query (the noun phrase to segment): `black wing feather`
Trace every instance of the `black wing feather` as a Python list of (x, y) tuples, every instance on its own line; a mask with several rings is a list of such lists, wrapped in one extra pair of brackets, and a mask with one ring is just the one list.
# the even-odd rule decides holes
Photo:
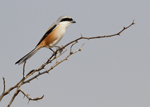
[(39, 42), (36, 46), (37, 47), (49, 34), (54, 30), (57, 25), (54, 25), (53, 27), (46, 32)]

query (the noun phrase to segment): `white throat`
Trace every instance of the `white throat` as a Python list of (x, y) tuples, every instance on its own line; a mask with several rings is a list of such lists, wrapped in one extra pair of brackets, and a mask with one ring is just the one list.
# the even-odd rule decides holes
[(66, 20), (65, 22), (61, 22), (58, 24), (66, 28), (72, 23), (68, 21), (68, 23)]

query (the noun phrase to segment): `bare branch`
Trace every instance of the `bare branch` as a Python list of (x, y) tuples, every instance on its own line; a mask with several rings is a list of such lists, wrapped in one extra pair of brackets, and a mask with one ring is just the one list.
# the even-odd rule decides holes
[(21, 91), (23, 95), (26, 96), (29, 101), (32, 100), (33, 101), (37, 101), (43, 99), (44, 95), (42, 97), (32, 98), (29, 97), (29, 94), (26, 94), (23, 90), (19, 89), (20, 93)]
[[(57, 62), (47, 70), (42, 72), (40, 72), (33, 77), (28, 80), (24, 81), (23, 85), (24, 84), (29, 83), (31, 81), (41, 75), (47, 73), (49, 73), (50, 69), (51, 70), (58, 65), (69, 58), (71, 55), (79, 51), (81, 51), (81, 49), (84, 44), (82, 44), (82, 45), (78, 50), (74, 52), (70, 52), (63, 60)], [(68, 50), (66, 48), (66, 50), (62, 52), (63, 53), (59, 55), (61, 55)], [(75, 44), (75, 43), (74, 42), (74, 44)], [(71, 50), (72, 50), (72, 49), (71, 48)], [(56, 57), (55, 56), (55, 58), (56, 58)]]
[(3, 91), (1, 95), (0, 96), (0, 101), (1, 101), (5, 93), (5, 86), (6, 88), (5, 82), (5, 78), (3, 76)]
[(4, 88), (3, 89), (3, 93), (5, 93), (5, 78), (3, 76), (3, 82)]
[(17, 83), (17, 84), (10, 88), (6, 91), (4, 92), (6, 93), (1, 94), (0, 98), (0, 102), (4, 96), (8, 94), (9, 94), (9, 92), (16, 88), (17, 88), (18, 85), (22, 82), (23, 78)]
[(73, 54), (72, 47), (78, 42), (76, 41), (73, 43), (72, 44), (70, 47), (70, 54)]
[(25, 75), (25, 68), (26, 60), (23, 65), (23, 78)]
[(14, 100), (16, 96), (17, 96), (19, 92), (18, 88), (17, 87), (16, 91), (13, 96), (10, 102), (7, 107), (11, 107), (10, 106)]
[(15, 98), (18, 94), (20, 92), (19, 89), (22, 85), (24, 81), (24, 80), (27, 78), (23, 77), (17, 86), (17, 88), (9, 104), (8, 103), (8, 107), (10, 107), (10, 106), (14, 100)]
[[(74, 49), (72, 49), (74, 45), (78, 43), (79, 40), (86, 39), (88, 40), (102, 38), (111, 37), (119, 35), (124, 31), (130, 27), (135, 24), (133, 19), (133, 21), (129, 26), (125, 27), (117, 33), (110, 35), (99, 36), (89, 37), (85, 37), (81, 35), (82, 36), (78, 38), (70, 42), (65, 45), (60, 47), (54, 51), (53, 52), (53, 53), (47, 61), (38, 68), (36, 69), (31, 70), (26, 76), (25, 73), (25, 66), (26, 62), (24, 62), (23, 67), (23, 78), (15, 85), (11, 87), (6, 91), (5, 89), (6, 87), (5, 83), (5, 79), (3, 76), (3, 86), (4, 86), (2, 94), (0, 96), (0, 101), (1, 101), (3, 97), (9, 93), (14, 89), (16, 88), (16, 90), (11, 100), (8, 105), (8, 107), (10, 107), (10, 106), (14, 100), (15, 98), (18, 94), (20, 92), (25, 96), (27, 97), (30, 102), (30, 100), (34, 101), (37, 101), (41, 99), (43, 99), (44, 95), (41, 97), (34, 98), (30, 98), (28, 94), (27, 94), (22, 90), (19, 88), (23, 85), (30, 82), (41, 75), (48, 73), (54, 68), (58, 65), (65, 61), (66, 60), (72, 55), (80, 51), (81, 51), (82, 48), (85, 43), (83, 44), (82, 45), (80, 48), (75, 51), (72, 50)], [(66, 47), (69, 46), (70, 46), (70, 50), (69, 54), (62, 59), (63, 60), (58, 61), (58, 57), (59, 57), (64, 54), (67, 51)], [(41, 70), (45, 69), (45, 65), (46, 66), (54, 61), (55, 59), (56, 61), (56, 63), (54, 64), (48, 69), (42, 72)], [(63, 49), (66, 49), (66, 50), (62, 52)], [(36, 75), (33, 75), (34, 74)], [(30, 79), (27, 79), (28, 78)]]
[(83, 37), (81, 33), (81, 37), (78, 38), (68, 43), (64, 46), (61, 48), (64, 48), (73, 43), (82, 39), (87, 39), (88, 40), (92, 39), (103, 38), (116, 36), (121, 34), (122, 32), (130, 27), (135, 24), (134, 21), (133, 19), (133, 21), (129, 26), (125, 27), (120, 31), (117, 33), (110, 35), (99, 36), (91, 37)]

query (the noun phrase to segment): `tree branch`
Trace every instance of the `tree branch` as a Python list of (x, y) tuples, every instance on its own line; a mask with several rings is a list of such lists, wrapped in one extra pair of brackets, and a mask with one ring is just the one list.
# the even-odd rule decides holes
[(5, 86), (6, 88), (5, 82), (5, 78), (3, 76), (3, 91), (1, 95), (0, 96), (0, 102), (3, 97), (5, 93)]
[(26, 97), (29, 101), (28, 100), (28, 104), (30, 100), (35, 101), (37, 101), (43, 99), (44, 95), (42, 97), (32, 98), (29, 97), (29, 94), (27, 94), (21, 89), (18, 90), (21, 92), (25, 97), (26, 95)]
[[(43, 99), (44, 95), (41, 97), (34, 98), (30, 98), (28, 94), (27, 94), (22, 90), (19, 88), (23, 85), (30, 82), (36, 78), (44, 74), (48, 73), (57, 66), (68, 59), (70, 56), (80, 51), (81, 51), (82, 48), (85, 43), (83, 43), (81, 47), (75, 51), (72, 50), (74, 49), (72, 49), (74, 45), (78, 43), (78, 41), (83, 40), (81, 39), (86, 39), (88, 40), (102, 38), (111, 37), (119, 35), (124, 31), (129, 28), (133, 25), (135, 24), (133, 19), (133, 21), (129, 26), (125, 27), (117, 33), (110, 35), (99, 36), (89, 37), (84, 37), (81, 35), (82, 36), (70, 42), (65, 45), (60, 47), (53, 52), (53, 53), (46, 62), (36, 69), (31, 70), (26, 76), (25, 73), (25, 66), (26, 62), (24, 62), (23, 67), (23, 76), (21, 80), (15, 85), (11, 87), (6, 91), (5, 89), (6, 87), (5, 83), (5, 79), (3, 76), (3, 91), (1, 95), (0, 96), (0, 101), (1, 101), (3, 97), (9, 93), (14, 89), (16, 88), (16, 90), (11, 100), (8, 105), (8, 107), (10, 107), (10, 106), (14, 100), (15, 98), (18, 94), (20, 92), (25, 96), (27, 97), (30, 102), (30, 100), (35, 101), (37, 101), (41, 99)], [(58, 58), (65, 53), (68, 49), (66, 49), (65, 48), (67, 47), (70, 46), (70, 52), (63, 59), (59, 61)], [(54, 61), (55, 59), (56, 61), (56, 63), (55, 63), (48, 69), (44, 71), (40, 71), (44, 69), (45, 69), (46, 66)], [(64, 49), (65, 49), (66, 50), (62, 51)]]
[(5, 78), (3, 76), (3, 82), (4, 88), (3, 89), (3, 93), (5, 93)]
[(25, 68), (26, 60), (23, 65), (23, 78), (25, 75)]

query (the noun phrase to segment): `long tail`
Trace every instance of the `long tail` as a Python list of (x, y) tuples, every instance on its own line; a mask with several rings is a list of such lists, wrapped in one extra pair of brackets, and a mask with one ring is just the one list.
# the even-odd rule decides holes
[(20, 65), (21, 64), (27, 60), (35, 54), (40, 48), (36, 48), (38, 47), (35, 48), (30, 52), (23, 57), (14, 64), (16, 64)]

